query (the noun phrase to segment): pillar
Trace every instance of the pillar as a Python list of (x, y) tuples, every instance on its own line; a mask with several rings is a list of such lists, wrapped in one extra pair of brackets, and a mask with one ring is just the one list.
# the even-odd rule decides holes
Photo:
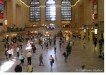
[(14, 0), (7, 0), (7, 20), (8, 22), (7, 27), (11, 27), (13, 24), (13, 4)]

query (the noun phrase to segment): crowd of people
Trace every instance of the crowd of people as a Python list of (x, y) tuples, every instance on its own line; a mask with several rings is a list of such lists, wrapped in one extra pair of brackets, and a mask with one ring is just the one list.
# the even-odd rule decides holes
[[(52, 38), (50, 38), (42, 39), (42, 37), (36, 36), (27, 36), (29, 37), (21, 36), (15, 36), (17, 37), (10, 38), (8, 37), (4, 38), (3, 43), (4, 41), (4, 46), (5, 50), (4, 53), (6, 57), (6, 60), (12, 60), (15, 56), (17, 61), (18, 60), (21, 63), (17, 64), (16, 65), (14, 69), (15, 72), (23, 72), (23, 67), (26, 66), (27, 68), (26, 67), (26, 72), (32, 72), (36, 71), (33, 69), (37, 67), (34, 67), (34, 65), (32, 61), (33, 59), (33, 55), (37, 55), (36, 54), (40, 57), (37, 57), (38, 61), (39, 61), (38, 64), (40, 66), (46, 66), (47, 62), (46, 64), (44, 60), (45, 58), (45, 57), (44, 54), (44, 53), (37, 54), (38, 49), (37, 48), (36, 44), (40, 46), (39, 47), (43, 50), (48, 50), (46, 51), (50, 50), (50, 47), (54, 47), (54, 54), (50, 54), (48, 58), (45, 59), (47, 59), (49, 60), (51, 72), (53, 70), (54, 64), (55, 62), (56, 64), (57, 57), (54, 57), (54, 55), (58, 55), (59, 52), (57, 51), (60, 50), (61, 52), (61, 54), (64, 58), (63, 59), (66, 64), (68, 61), (68, 57), (71, 55), (73, 48), (75, 38), (74, 40), (70, 39), (72, 40), (69, 39), (67, 42), (64, 37), (55, 36)], [(103, 44), (104, 40), (103, 39), (97, 40), (99, 39), (95, 38), (93, 40), (94, 47), (96, 47), (98, 42), (99, 46), (100, 52), (100, 56), (98, 57), (101, 57)], [(82, 41), (82, 46), (85, 50), (86, 48), (86, 41), (82, 40), (83, 42)], [(24, 52), (25, 52), (25, 48), (24, 46), (28, 47), (29, 45), (30, 49), (28, 50), (27, 51), (26, 56)], [(82, 69), (86, 68), (85, 67), (85, 66), (86, 65), (82, 66)], [(57, 38), (59, 38), (58, 43), (57, 42)], [(59, 47), (59, 48), (58, 50), (57, 43)], [(27, 62), (27, 66), (25, 65)], [(38, 40), (35, 40), (36, 39)], [(66, 49), (63, 49), (64, 48)]]
[[(64, 62), (67, 63), (68, 58), (71, 54), (73, 45), (74, 45), (74, 43), (72, 39), (70, 41), (70, 38), (67, 42), (64, 37), (55, 36), (52, 38), (50, 38), (42, 39), (40, 35), (40, 37), (38, 36), (30, 36), (26, 37), (22, 36), (18, 36), (11, 38), (7, 37), (3, 39), (5, 51), (6, 60), (12, 60), (14, 57), (15, 55), (18, 61), (19, 59), (20, 63), (16, 65), (14, 71), (17, 72), (21, 72), (23, 71), (22, 68), (23, 67), (25, 62), (27, 63), (27, 67), (26, 71), (28, 72), (32, 72), (35, 70), (32, 70), (36, 67), (33, 67), (32, 61), (33, 57), (33, 54), (36, 54), (37, 49), (38, 50), (36, 46), (36, 43), (40, 46), (42, 50), (45, 49), (48, 51), (48, 50), (50, 46), (54, 47), (54, 55), (56, 55), (58, 54), (57, 44), (58, 44), (60, 50), (62, 54), (61, 54), (64, 58)], [(43, 53), (40, 53), (38, 58), (39, 62), (38, 65), (41, 66), (45, 66), (44, 60), (45, 56), (44, 58)], [(54, 62), (55, 62), (56, 58), (54, 57), (53, 56), (53, 55), (51, 55), (47, 58), (49, 59), (51, 71), (52, 71)], [(25, 57), (24, 50), (25, 50), (24, 45), (26, 45), (26, 47), (30, 47), (30, 48), (27, 52)], [(99, 39), (100, 46), (101, 44), (100, 48), (100, 50), (103, 44), (103, 39), (101, 39), (100, 41)], [(96, 38), (92, 40), (94, 40), (94, 45), (96, 48), (97, 44), (97, 40)], [(83, 45), (84, 50), (86, 45), (86, 43), (84, 40), (82, 47)], [(66, 44), (65, 48), (66, 49), (62, 51), (62, 49), (65, 44)], [(57, 43), (57, 38), (59, 38), (59, 42)], [(37, 40), (34, 39), (36, 38)]]
[[(35, 44), (36, 40), (34, 40), (36, 37), (36, 36), (30, 36), (26, 37), (22, 36), (18, 36), (11, 38), (7, 37), (3, 39), (5, 51), (5, 55), (7, 60), (12, 60), (14, 57), (15, 55), (18, 61), (19, 59), (20, 63), (21, 64), (17, 64), (14, 70), (16, 72), (22, 72), (22, 67), (26, 61), (24, 60), (27, 59), (27, 70), (25, 71), (29, 72), (33, 72), (33, 67), (34, 69), (32, 62), (32, 55), (35, 54), (37, 49)], [(49, 46), (53, 46), (54, 48), (54, 53), (56, 56), (57, 52), (57, 48), (56, 44), (57, 46), (56, 39), (57, 37), (56, 36), (53, 38), (48, 38), (44, 40), (43, 40), (39, 37), (37, 35), (37, 41), (38, 40), (37, 44), (43, 49), (46, 48), (44, 49), (48, 50)], [(51, 56), (47, 58), (50, 60), (50, 64), (51, 70), (52, 72), (53, 65), (55, 61), (55, 57), (52, 56), (54, 55), (49, 55)], [(40, 53), (38, 60), (39, 58), (39, 66), (43, 66), (45, 65), (43, 61), (44, 57), (42, 52), (41, 55)], [(65, 41), (63, 37), (59, 37), (60, 39), (58, 40), (60, 40), (58, 44), (59, 44), (60, 49), (61, 51), (61, 48)], [(27, 53), (25, 57), (24, 50), (24, 46), (27, 42), (27, 46), (26, 44), (27, 48), (29, 45), (31, 48)], [(68, 57), (67, 48), (66, 49), (63, 53), (62, 55), (65, 57), (65, 63)], [(70, 41), (68, 43), (71, 47)], [(65, 55), (64, 53), (65, 51)]]

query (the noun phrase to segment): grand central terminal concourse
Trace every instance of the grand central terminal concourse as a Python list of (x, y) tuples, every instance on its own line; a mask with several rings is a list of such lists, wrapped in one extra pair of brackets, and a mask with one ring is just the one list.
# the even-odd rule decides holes
[(41, 72), (72, 72), (100, 72), (104, 73), (104, 0), (0, 0), (0, 72), (7, 73), (14, 73), (19, 72), (24, 73), (34, 72), (32, 73)]

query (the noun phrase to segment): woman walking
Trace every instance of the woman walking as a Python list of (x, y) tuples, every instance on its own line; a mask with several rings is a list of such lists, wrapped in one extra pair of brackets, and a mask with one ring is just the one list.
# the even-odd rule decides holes
[(49, 60), (50, 60), (51, 72), (52, 70), (53, 65), (54, 61), (54, 58), (52, 56), (51, 54)]
[(23, 65), (25, 57), (24, 59), (24, 56), (21, 54), (20, 54), (19, 59), (22, 65)]

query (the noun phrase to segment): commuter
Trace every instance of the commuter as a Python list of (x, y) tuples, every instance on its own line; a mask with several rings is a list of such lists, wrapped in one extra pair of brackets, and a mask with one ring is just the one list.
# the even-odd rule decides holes
[(54, 54), (56, 54), (56, 45), (54, 48)]
[(23, 67), (24, 60), (26, 58), (22, 55), (24, 54), (20, 54), (19, 59)]
[(54, 60), (54, 58), (52, 56), (51, 54), (49, 59), (50, 61), (51, 71), (53, 66)]
[(7, 52), (9, 56), (9, 59), (11, 59), (13, 54), (12, 48), (11, 50), (9, 47), (9, 50)]
[(56, 39), (54, 39), (54, 47), (56, 44)]
[(7, 48), (7, 44), (5, 42), (4, 44), (4, 48)]
[(101, 50), (104, 43), (104, 39), (102, 37), (99, 41), (99, 49)]
[(95, 48), (97, 44), (97, 38), (96, 36), (93, 40), (94, 44)]
[(8, 59), (8, 53), (7, 52), (8, 50), (6, 48), (5, 53), (6, 59)]
[(18, 66), (17, 64), (14, 70), (16, 72), (22, 72), (22, 66), (19, 64)]
[(63, 52), (63, 55), (65, 59), (65, 63), (67, 63), (67, 53), (65, 52)]
[(19, 57), (19, 49), (18, 45), (16, 49), (17, 53), (17, 57)]
[(40, 44), (42, 49), (43, 49), (43, 44)]
[(27, 60), (28, 64), (31, 63), (32, 52), (31, 54), (30, 50), (27, 54)]
[(46, 44), (46, 48), (48, 49), (48, 41)]
[(34, 54), (36, 51), (36, 47), (34, 46), (32, 46), (32, 50)]
[(85, 65), (82, 65), (81, 68), (81, 72), (85, 72), (86, 70), (85, 69)]
[(27, 72), (33, 72), (33, 67), (31, 63), (29, 63), (27, 67)]
[(40, 54), (39, 59), (39, 66), (44, 66), (43, 62), (43, 58), (42, 54)]
[(20, 42), (20, 48), (21, 50), (23, 46), (23, 42)]
[(67, 57), (71, 54), (72, 46), (70, 44), (70, 42), (69, 42), (66, 47)]
[(52, 41), (52, 39), (49, 39), (49, 44), (51, 47)]

